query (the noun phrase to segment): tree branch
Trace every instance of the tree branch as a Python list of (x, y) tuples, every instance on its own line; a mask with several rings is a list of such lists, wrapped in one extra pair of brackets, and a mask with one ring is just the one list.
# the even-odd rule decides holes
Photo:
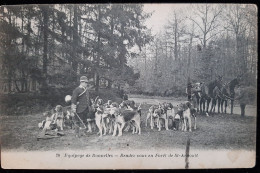
[(191, 18), (188, 18), (191, 20), (200, 28), (203, 33), (204, 33), (204, 31), (201, 27), (196, 21)]

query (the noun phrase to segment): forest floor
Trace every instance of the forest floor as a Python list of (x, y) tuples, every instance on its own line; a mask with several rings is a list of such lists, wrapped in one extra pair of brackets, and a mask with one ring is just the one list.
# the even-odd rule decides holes
[(74, 134), (74, 130), (66, 128), (64, 130), (65, 136), (58, 138), (37, 141), (37, 136), (40, 132), (38, 125), (38, 123), (45, 119), (42, 114), (27, 115), (21, 116), (0, 116), (1, 127), (0, 131), (1, 139), (1, 150), (33, 151), (71, 150), (113, 150), (124, 149), (128, 150), (135, 149), (167, 149), (171, 149), (175, 148), (184, 149), (188, 138), (190, 138), (191, 148), (198, 149), (236, 149), (255, 150), (256, 144), (256, 108), (252, 106), (248, 106), (246, 110), (246, 116), (242, 118), (239, 114), (240, 110), (236, 107), (233, 115), (229, 114), (215, 114), (208, 117), (204, 115), (197, 115), (197, 129), (190, 132), (186, 132), (162, 129), (162, 131), (158, 131), (157, 129), (151, 129), (145, 126), (145, 121), (148, 109), (151, 105), (166, 101), (173, 103), (176, 110), (176, 105), (183, 100), (179, 99), (158, 97), (148, 97), (131, 95), (128, 99), (135, 100), (136, 104), (142, 103), (141, 108), (142, 108), (141, 125), (142, 135), (132, 134), (131, 131), (123, 132), (123, 136), (119, 137), (114, 137), (110, 135), (99, 137), (96, 132), (90, 133), (78, 139)]

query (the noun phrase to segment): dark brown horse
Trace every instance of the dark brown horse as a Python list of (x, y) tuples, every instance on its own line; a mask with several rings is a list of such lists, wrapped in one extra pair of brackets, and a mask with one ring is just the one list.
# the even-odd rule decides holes
[(233, 110), (235, 94), (235, 87), (238, 86), (241, 80), (241, 77), (236, 77), (236, 78), (232, 80), (224, 86), (222, 87), (221, 92), (222, 97), (221, 100), (221, 110), (223, 114), (223, 104), (225, 104), (225, 108), (224, 113), (226, 113), (226, 109), (228, 100), (231, 100), (231, 114), (233, 114)]
[[(209, 107), (211, 100), (214, 99), (214, 92), (213, 92), (216, 86), (217, 87), (220, 89), (222, 86), (222, 77), (219, 76), (218, 79), (215, 80), (208, 83), (209, 84), (202, 83), (201, 87), (201, 91), (200, 106), (200, 112), (202, 113), (206, 113), (206, 115), (208, 115)], [(206, 104), (206, 108), (205, 106)]]
[(223, 86), (220, 88), (217, 86), (213, 89), (213, 93), (212, 104), (210, 112), (215, 113), (215, 109), (217, 102), (218, 104), (218, 113), (220, 113), (220, 108), (221, 102), (223, 98), (223, 94), (222, 94), (221, 90)]

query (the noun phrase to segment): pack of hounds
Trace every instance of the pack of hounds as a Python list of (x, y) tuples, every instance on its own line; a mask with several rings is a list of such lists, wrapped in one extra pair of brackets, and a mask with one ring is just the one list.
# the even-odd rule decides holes
[[(132, 133), (141, 135), (141, 114), (142, 116), (141, 103), (138, 107), (133, 100), (124, 100), (121, 104), (108, 100), (106, 103), (101, 99), (97, 97), (95, 100), (92, 100), (91, 110), (88, 112), (96, 114), (94, 119), (88, 119), (82, 123), (86, 127), (84, 123), (91, 123), (91, 128), (87, 131), (91, 133), (97, 129), (98, 129), (98, 135), (101, 136), (109, 134), (112, 134), (112, 136), (122, 136), (123, 131), (128, 131), (132, 128)], [(194, 124), (193, 128), (196, 129), (196, 111), (192, 104), (188, 101), (187, 101), (177, 105), (177, 111), (175, 111), (173, 105), (170, 103), (164, 103), (156, 105), (152, 105), (149, 109), (145, 121), (145, 126), (147, 127), (149, 119), (151, 129), (157, 128), (159, 132), (164, 128), (169, 131), (169, 121), (171, 121), (173, 126), (174, 130), (188, 131), (192, 132), (192, 116), (194, 119)], [(73, 116), (77, 116), (71, 111), (71, 107), (69, 106), (64, 107), (58, 104), (52, 111), (45, 112), (46, 120), (44, 120), (38, 124), (39, 128), (44, 130), (48, 130), (63, 131), (64, 127), (73, 128), (74, 124), (73, 120)], [(66, 103), (71, 100), (65, 99)]]

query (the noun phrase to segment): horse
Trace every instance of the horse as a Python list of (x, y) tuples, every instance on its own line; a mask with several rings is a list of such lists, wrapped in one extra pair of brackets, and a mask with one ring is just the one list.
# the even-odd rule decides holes
[[(221, 91), (223, 86), (222, 85), (220, 89), (218, 86), (215, 86), (215, 88), (213, 90), (212, 104), (210, 112), (215, 113), (215, 109), (217, 102), (218, 104), (218, 113), (220, 113), (220, 108), (222, 99), (224, 98), (222, 93)], [(223, 114), (223, 109), (222, 112)]]
[[(202, 113), (206, 113), (207, 117), (208, 116), (208, 112), (210, 103), (211, 101), (214, 97), (214, 93), (213, 91), (215, 87), (218, 87), (220, 89), (222, 86), (222, 77), (219, 76), (218, 79), (215, 80), (208, 83), (209, 84), (202, 83), (201, 86), (201, 96), (199, 104), (200, 102), (200, 112)], [(206, 108), (205, 110), (205, 105), (207, 102)]]
[(222, 87), (221, 92), (222, 96), (221, 103), (221, 110), (223, 114), (223, 103), (225, 103), (225, 109), (224, 111), (226, 115), (227, 100), (231, 100), (231, 114), (233, 114), (234, 101), (235, 95), (235, 87), (238, 86), (241, 80), (241, 78), (239, 77), (237, 77), (235, 78), (228, 83)]

